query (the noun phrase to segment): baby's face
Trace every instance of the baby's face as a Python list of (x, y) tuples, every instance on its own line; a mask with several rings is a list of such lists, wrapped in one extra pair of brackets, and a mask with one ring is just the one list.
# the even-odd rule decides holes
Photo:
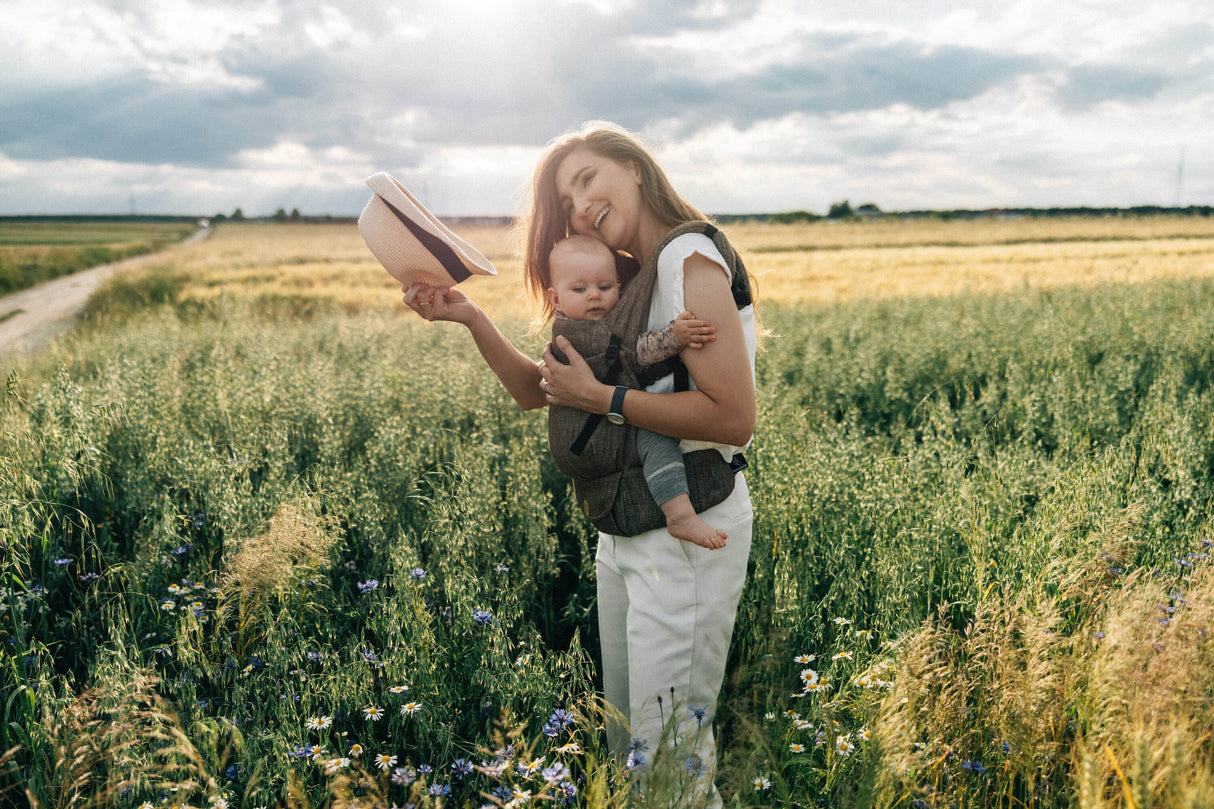
[(552, 285), (549, 289), (549, 295), (555, 309), (571, 319), (600, 319), (616, 305), (619, 299), (620, 287), (613, 261), (576, 253), (563, 256), (560, 260), (551, 264)]

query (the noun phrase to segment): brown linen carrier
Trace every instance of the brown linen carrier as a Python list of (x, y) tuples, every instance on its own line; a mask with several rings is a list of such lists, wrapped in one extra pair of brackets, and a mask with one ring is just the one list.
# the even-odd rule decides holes
[[(634, 536), (666, 525), (664, 516), (649, 492), (636, 446), (635, 426), (612, 424), (601, 415), (556, 405), (549, 407), (549, 447), (558, 468), (573, 479), (576, 496), (582, 511), (600, 532), (620, 536)], [(708, 222), (696, 221), (676, 226), (661, 241), (637, 276), (623, 288), (618, 304), (600, 320), (554, 319), (551, 339), (564, 335), (602, 383), (642, 388), (671, 373), (676, 374), (675, 390), (687, 390), (687, 371), (678, 357), (650, 366), (640, 366), (635, 351), (638, 337), (644, 333), (657, 272), (657, 257), (671, 240), (686, 233), (701, 233), (710, 237), (731, 269), (731, 291), (739, 310), (752, 302), (749, 278), (745, 266), (721, 231)], [(747, 467), (741, 453), (728, 462), (713, 448), (683, 454), (691, 501), (698, 514), (724, 500), (733, 491), (735, 473)], [(565, 363), (566, 358), (553, 347), (556, 358)]]

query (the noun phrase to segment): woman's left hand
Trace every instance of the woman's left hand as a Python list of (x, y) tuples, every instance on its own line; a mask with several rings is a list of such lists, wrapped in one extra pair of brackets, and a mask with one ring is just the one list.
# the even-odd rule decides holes
[(546, 346), (539, 366), (542, 378), (540, 384), (548, 404), (565, 406), (593, 413), (606, 413), (609, 408), (612, 388), (598, 382), (589, 366), (564, 336), (556, 338), (557, 347), (569, 361), (567, 365), (554, 357), (551, 344)]

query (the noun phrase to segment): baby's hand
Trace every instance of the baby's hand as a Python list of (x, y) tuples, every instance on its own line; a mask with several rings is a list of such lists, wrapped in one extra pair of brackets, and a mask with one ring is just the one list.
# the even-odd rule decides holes
[(700, 349), (705, 343), (715, 341), (715, 327), (711, 325), (709, 321), (697, 319), (692, 312), (684, 311), (672, 323), (675, 335), (681, 347)]

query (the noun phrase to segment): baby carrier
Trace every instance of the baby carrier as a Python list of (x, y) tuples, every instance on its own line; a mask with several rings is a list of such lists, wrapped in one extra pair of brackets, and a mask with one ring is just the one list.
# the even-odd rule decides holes
[[(573, 479), (576, 497), (585, 515), (603, 533), (631, 537), (666, 525), (664, 514), (649, 492), (636, 446), (636, 428), (630, 424), (614, 425), (600, 415), (556, 405), (549, 407), (549, 447), (558, 468)], [(739, 310), (752, 302), (749, 277), (742, 262), (720, 229), (705, 221), (683, 223), (667, 234), (632, 281), (622, 290), (618, 304), (600, 320), (553, 320), (552, 339), (564, 335), (602, 383), (642, 389), (673, 372), (677, 391), (689, 390), (687, 369), (677, 357), (649, 366), (640, 366), (636, 356), (637, 339), (645, 331), (660, 253), (671, 240), (686, 233), (701, 233), (711, 238), (731, 269), (731, 291)], [(691, 501), (698, 514), (724, 500), (733, 491), (735, 474), (747, 465), (740, 453), (728, 462), (713, 448), (683, 454)], [(567, 361), (553, 346), (553, 353), (561, 362)]]

